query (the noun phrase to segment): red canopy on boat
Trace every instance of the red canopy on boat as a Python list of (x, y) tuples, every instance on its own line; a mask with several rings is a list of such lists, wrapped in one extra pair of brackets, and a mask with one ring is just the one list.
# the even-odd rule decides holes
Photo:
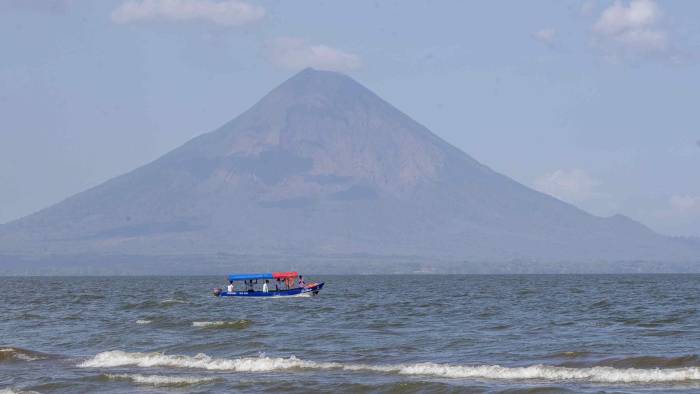
[(294, 278), (298, 277), (298, 272), (273, 272), (272, 274), (274, 279), (281, 279)]

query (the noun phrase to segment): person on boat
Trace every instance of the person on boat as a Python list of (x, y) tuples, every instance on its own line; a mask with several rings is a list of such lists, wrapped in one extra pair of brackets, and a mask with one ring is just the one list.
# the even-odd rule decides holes
[(229, 281), (229, 284), (227, 290), (228, 293), (232, 293), (234, 292), (234, 288), (233, 281)]
[(269, 289), (268, 290), (268, 286), (269, 280), (265, 280), (264, 284), (263, 282), (262, 291), (263, 293), (267, 293)]
[(247, 291), (250, 292), (254, 292), (254, 287), (253, 282), (254, 281), (251, 280), (247, 281)]
[(279, 284), (280, 284), (280, 280), (278, 277), (275, 284), (275, 290), (276, 292), (280, 291)]
[(305, 285), (305, 281), (304, 283), (303, 276), (301, 275), (299, 275), (299, 277), (298, 281), (299, 287), (303, 288)]

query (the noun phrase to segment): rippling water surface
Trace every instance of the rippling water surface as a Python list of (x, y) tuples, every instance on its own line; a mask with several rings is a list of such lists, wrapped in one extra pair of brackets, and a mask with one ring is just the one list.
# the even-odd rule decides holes
[(0, 278), (0, 392), (148, 392), (277, 391), (416, 392), (533, 393), (583, 392), (700, 392), (700, 276), (647, 275), (595, 276), (319, 276), (307, 278), (327, 283), (320, 295), (312, 298), (260, 299), (214, 298), (210, 288), (224, 285), (222, 278), (189, 277), (45, 278)]

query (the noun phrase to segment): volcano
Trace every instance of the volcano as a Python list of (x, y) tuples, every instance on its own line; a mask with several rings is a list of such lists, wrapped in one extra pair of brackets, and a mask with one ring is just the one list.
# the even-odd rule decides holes
[(228, 253), (250, 255), (337, 256), (341, 255), (416, 256), (457, 261), (648, 261), (697, 261), (700, 253), (696, 245), (660, 235), (624, 216), (597, 217), (550, 196), (531, 189), (492, 170), (440, 138), (349, 77), (338, 73), (305, 69), (277, 87), (246, 112), (216, 130), (197, 137), (148, 164), (38, 212), (0, 227), (0, 253), (7, 255), (39, 254), (54, 255), (87, 254), (175, 255)]

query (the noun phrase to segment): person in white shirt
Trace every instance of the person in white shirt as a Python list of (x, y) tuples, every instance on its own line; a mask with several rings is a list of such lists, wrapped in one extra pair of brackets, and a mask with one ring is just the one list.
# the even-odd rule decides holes
[(303, 276), (299, 275), (298, 283), (299, 287), (303, 288), (305, 285), (305, 283), (303, 279)]
[(234, 288), (233, 281), (230, 281), (229, 285), (228, 286), (227, 291), (228, 293), (232, 293), (234, 292)]
[(265, 280), (265, 282), (262, 287), (262, 291), (263, 293), (267, 293), (268, 291), (268, 286), (269, 280)]

